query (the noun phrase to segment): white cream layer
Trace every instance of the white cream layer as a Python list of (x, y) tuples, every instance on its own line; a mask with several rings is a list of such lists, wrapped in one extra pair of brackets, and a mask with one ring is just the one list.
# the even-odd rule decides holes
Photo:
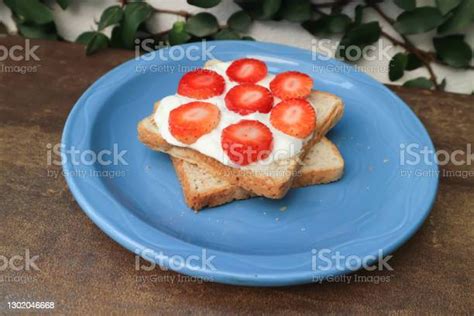
[[(287, 135), (273, 127), (270, 122), (270, 113), (253, 113), (246, 115), (242, 115), (228, 110), (225, 104), (224, 98), (228, 91), (238, 83), (229, 80), (226, 74), (226, 70), (233, 61), (228, 62), (222, 62), (205, 68), (216, 72), (224, 78), (225, 82), (225, 90), (222, 95), (203, 100), (198, 100), (182, 96), (177, 94), (165, 97), (160, 102), (158, 109), (154, 115), (154, 119), (163, 138), (170, 144), (177, 146), (191, 148), (203, 154), (211, 157), (228, 166), (236, 168), (244, 168), (255, 165), (268, 165), (275, 161), (284, 160), (296, 155), (301, 151), (303, 145), (311, 136), (305, 139), (300, 139)], [(272, 152), (266, 159), (258, 161), (244, 167), (238, 165), (231, 161), (221, 147), (221, 134), (223, 129), (231, 124), (236, 123), (243, 119), (250, 120), (258, 120), (267, 126), (271, 131), (273, 135), (273, 147)], [(168, 120), (170, 111), (184, 104), (193, 101), (203, 101), (215, 104), (220, 109), (220, 121), (217, 127), (209, 133), (200, 137), (195, 143), (189, 145), (183, 143), (178, 140), (170, 133)], [(256, 84), (268, 88), (271, 81), (275, 76), (269, 73), (265, 78)], [(274, 106), (280, 102), (280, 99), (274, 97)]]

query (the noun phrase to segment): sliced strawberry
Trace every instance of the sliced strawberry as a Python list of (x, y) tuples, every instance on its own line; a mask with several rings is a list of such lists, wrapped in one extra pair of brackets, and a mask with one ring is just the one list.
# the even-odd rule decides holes
[(273, 137), (272, 133), (266, 125), (256, 120), (242, 120), (237, 123), (230, 125), (222, 131), (221, 140), (221, 144), (224, 151), (233, 162), (239, 165), (244, 166), (259, 160), (267, 158), (271, 153)]
[(270, 115), (270, 123), (277, 129), (288, 135), (303, 139), (310, 135), (316, 127), (316, 114), (312, 105), (304, 99), (289, 99), (281, 102), (274, 107)]
[(256, 112), (264, 113), (268, 113), (271, 109), (273, 105), (273, 97), (270, 91), (263, 86), (252, 84), (242, 84), (236, 86), (229, 90), (229, 91), (225, 97), (225, 102), (228, 109), (239, 114), (244, 115)]
[(313, 86), (313, 82), (312, 78), (305, 74), (300, 72), (292, 71), (287, 71), (289, 72), (284, 72), (277, 75), (275, 77), (270, 83), (270, 88), (274, 95), (283, 100), (293, 98), (304, 98), (308, 96), (311, 92)]
[(202, 136), (210, 132), (218, 125), (220, 118), (220, 111), (216, 105), (206, 102), (197, 101), (184, 104), (172, 110), (169, 115), (169, 129), (172, 135), (178, 140), (186, 144), (191, 144), (193, 143)]
[(198, 70), (191, 71), (185, 74), (181, 79), (178, 86), (178, 94), (191, 98), (198, 99), (205, 99), (216, 96), (220, 95), (224, 92), (225, 86), (225, 82), (222, 76), (216, 72), (211, 70), (203, 69), (196, 69)]
[(267, 67), (264, 62), (257, 59), (247, 58), (243, 58), (234, 61), (228, 68), (226, 72), (227, 76), (233, 81), (240, 83), (256, 83), (261, 80), (264, 79), (267, 74)]

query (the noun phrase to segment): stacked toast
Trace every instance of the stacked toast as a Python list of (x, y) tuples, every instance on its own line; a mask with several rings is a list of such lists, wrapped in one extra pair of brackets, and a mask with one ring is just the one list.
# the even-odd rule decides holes
[(164, 152), (170, 155), (181, 185), (187, 205), (196, 211), (202, 209), (256, 196), (277, 199), (283, 198), (290, 188), (333, 182), (341, 178), (343, 173), (344, 161), (337, 147), (324, 136), (343, 117), (344, 105), (340, 98), (330, 93), (312, 90), (313, 82), (310, 76), (296, 71), (283, 72), (275, 75), (269, 74), (264, 62), (256, 59), (245, 58), (227, 62), (214, 60), (208, 61), (203, 68), (184, 74), (177, 87), (177, 94), (165, 98), (155, 103), (153, 113), (138, 123), (138, 139), (153, 150)]

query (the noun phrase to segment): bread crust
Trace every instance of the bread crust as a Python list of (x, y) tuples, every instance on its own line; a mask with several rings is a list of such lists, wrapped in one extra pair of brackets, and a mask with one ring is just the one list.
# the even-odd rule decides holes
[[(193, 176), (185, 167), (190, 163), (178, 158), (171, 157), (174, 167), (182, 188), (186, 204), (191, 208), (197, 211), (205, 207), (213, 207), (228, 203), (235, 200), (247, 199), (254, 196), (252, 193), (225, 181), (219, 185), (213, 187), (213, 189), (207, 189), (203, 192), (193, 188), (192, 180)], [(295, 188), (318, 184), (323, 184), (333, 182), (338, 180), (342, 177), (344, 165), (344, 161), (338, 149), (331, 141), (324, 137), (321, 142), (330, 147), (333, 159), (337, 159), (338, 165), (330, 168), (325, 167), (322, 171), (322, 168), (310, 169), (301, 168), (301, 172), (293, 179), (292, 188)], [(206, 172), (197, 166), (200, 171), (205, 173)]]
[(322, 139), (325, 141), (331, 146), (331, 150), (334, 157), (337, 157), (341, 165), (341, 168), (330, 168), (323, 171), (316, 171), (301, 173), (293, 179), (292, 188), (303, 187), (316, 184), (325, 184), (337, 181), (342, 177), (344, 170), (345, 163), (338, 149), (335, 144), (326, 139)]
[(209, 207), (213, 207), (237, 200), (247, 199), (253, 196), (250, 192), (239, 187), (230, 185), (222, 186), (221, 188), (200, 193), (193, 190), (192, 185), (189, 180), (184, 167), (185, 161), (174, 157), (171, 157), (176, 173), (181, 184), (186, 204), (195, 211), (197, 211), (207, 206)]

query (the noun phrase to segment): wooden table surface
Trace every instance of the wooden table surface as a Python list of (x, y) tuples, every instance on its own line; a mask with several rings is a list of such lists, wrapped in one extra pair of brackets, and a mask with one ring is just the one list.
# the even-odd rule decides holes
[[(47, 164), (48, 144), (59, 143), (65, 120), (72, 106), (85, 89), (106, 71), (132, 57), (132, 51), (107, 50), (87, 58), (80, 46), (62, 42), (31, 41), (40, 46), (36, 52), (40, 60), (16, 61), (9, 59), (0, 63), (1, 162), (0, 169), (0, 312), (8, 310), (8, 301), (54, 301), (56, 312), (65, 313), (111, 312), (117, 309), (132, 312), (224, 313), (228, 312), (259, 313), (309, 312), (336, 313), (358, 312), (411, 313), (415, 312), (462, 313), (474, 312), (474, 215), (474, 176), (442, 176), (436, 203), (429, 217), (416, 235), (396, 252), (390, 262), (394, 270), (374, 273), (357, 272), (364, 276), (379, 276), (371, 282), (338, 281), (283, 288), (248, 288), (180, 279), (175, 272), (156, 270), (148, 272), (135, 270), (135, 257), (99, 230), (81, 210), (71, 194), (62, 176), (51, 176), (61, 172), (61, 167)], [(406, 89), (392, 87), (395, 92), (409, 104), (425, 124), (437, 148), (452, 152), (458, 149), (464, 150), (474, 139), (474, 96)], [(39, 270), (19, 271), (4, 263), (16, 255), (27, 256), (39, 255), (35, 262)], [(25, 45), (25, 40), (17, 37), (0, 37), (0, 46)], [(472, 164), (463, 166), (446, 165), (441, 170), (474, 170)]]

